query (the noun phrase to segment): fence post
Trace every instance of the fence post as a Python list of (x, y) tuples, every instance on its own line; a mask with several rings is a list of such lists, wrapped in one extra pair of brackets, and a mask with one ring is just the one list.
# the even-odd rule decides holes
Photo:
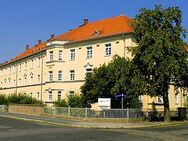
[(68, 105), (68, 117), (70, 117), (70, 107)]
[(56, 107), (54, 107), (54, 112), (53, 113), (55, 117), (56, 114)]
[(85, 109), (85, 118), (89, 117), (88, 116), (87, 106)]
[(128, 107), (127, 110), (127, 118), (129, 121), (129, 112), (130, 112)]

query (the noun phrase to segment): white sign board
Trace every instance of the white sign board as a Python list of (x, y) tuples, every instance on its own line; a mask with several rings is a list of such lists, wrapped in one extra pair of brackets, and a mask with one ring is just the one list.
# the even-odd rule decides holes
[(111, 99), (109, 98), (98, 98), (98, 106), (102, 109), (110, 109), (111, 107)]

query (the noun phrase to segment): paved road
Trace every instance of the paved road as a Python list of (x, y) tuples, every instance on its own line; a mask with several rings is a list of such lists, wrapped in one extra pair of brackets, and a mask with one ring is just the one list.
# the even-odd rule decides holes
[(187, 125), (179, 127), (154, 128), (150, 128), (128, 129), (96, 129), (68, 127), (64, 126), (58, 127), (59, 126), (46, 125), (43, 123), (27, 121), (20, 120), (9, 118), (4, 117), (0, 117), (0, 141), (55, 141), (60, 141), (58, 140), (65, 141), (164, 141), (162, 140), (167, 141), (169, 140), (174, 141), (188, 141), (188, 127)]

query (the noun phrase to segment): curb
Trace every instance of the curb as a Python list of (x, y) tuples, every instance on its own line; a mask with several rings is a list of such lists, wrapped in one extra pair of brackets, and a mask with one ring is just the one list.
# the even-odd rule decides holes
[(37, 122), (51, 125), (60, 126), (74, 127), (81, 128), (90, 128), (107, 129), (126, 129), (143, 128), (156, 128), (169, 127), (180, 126), (186, 123), (187, 125), (188, 123), (187, 121), (185, 122), (167, 123), (159, 123), (155, 125), (147, 125), (133, 126), (135, 125), (131, 126), (130, 125), (128, 126), (117, 126), (119, 127), (115, 126), (91, 126), (93, 125), (87, 126), (83, 125), (69, 124), (62, 123), (50, 121), (45, 120), (37, 119), (28, 118), (15, 116), (9, 115), (0, 115), (0, 117), (5, 117), (21, 120), (35, 122)]

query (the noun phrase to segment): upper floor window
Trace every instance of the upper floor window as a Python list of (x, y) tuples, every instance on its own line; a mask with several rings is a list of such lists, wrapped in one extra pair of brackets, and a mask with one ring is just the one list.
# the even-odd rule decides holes
[(75, 80), (75, 71), (74, 70), (70, 70), (70, 80)]
[(40, 75), (38, 75), (38, 83), (40, 83)]
[(58, 71), (58, 80), (62, 80), (62, 71)]
[(105, 44), (105, 56), (110, 56), (111, 54), (111, 44)]
[(25, 70), (27, 70), (27, 62), (25, 62)]
[(59, 50), (59, 60), (62, 60), (62, 50)]
[(73, 91), (69, 91), (69, 95), (74, 95), (76, 93)]
[(41, 60), (39, 56), (38, 58), (38, 68), (40, 65), (40, 60)]
[(93, 47), (87, 47), (87, 58), (92, 58), (93, 53), (92, 48)]
[(53, 61), (53, 51), (48, 52), (50, 53), (50, 61)]
[(75, 60), (75, 49), (71, 49), (70, 52), (70, 60)]
[(33, 60), (31, 60), (31, 70), (33, 67)]
[(33, 74), (31, 72), (30, 76), (31, 78), (31, 84), (33, 84)]
[(49, 81), (53, 81), (53, 71), (49, 71)]

